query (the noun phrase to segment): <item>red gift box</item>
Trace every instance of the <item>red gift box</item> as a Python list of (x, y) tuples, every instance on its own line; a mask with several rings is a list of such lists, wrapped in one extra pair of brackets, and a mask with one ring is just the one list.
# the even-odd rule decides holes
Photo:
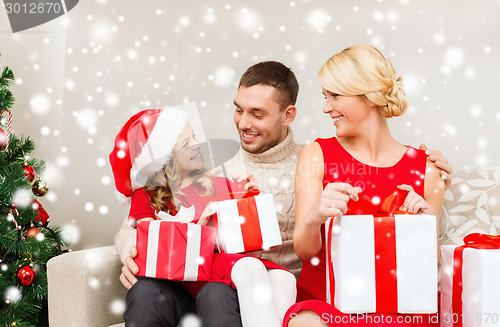
[(182, 281), (208, 281), (210, 277), (213, 257), (216, 228), (189, 223), (184, 223), (169, 221), (156, 220), (154, 221), (141, 221), (137, 223), (137, 240), (136, 245), (138, 254), (135, 261), (139, 268), (138, 276), (150, 277), (164, 279)]
[(239, 253), (257, 250), (267, 250), (272, 247), (281, 245), (282, 242), (280, 230), (273, 198), (272, 194), (260, 194), (256, 191), (247, 193), (243, 198), (239, 199), (227, 200), (218, 202), (217, 207), (217, 213), (213, 217), (214, 225), (217, 229), (217, 242), (219, 247), (219, 251), (223, 253)]

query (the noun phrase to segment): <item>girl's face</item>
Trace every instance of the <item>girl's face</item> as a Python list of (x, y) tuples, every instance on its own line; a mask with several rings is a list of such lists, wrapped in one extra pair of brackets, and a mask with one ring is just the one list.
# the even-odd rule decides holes
[(186, 123), (185, 127), (183, 131), (179, 136), (176, 144), (173, 151), (174, 155), (174, 159), (181, 171), (182, 177), (184, 177), (188, 174), (194, 171), (202, 169), (204, 164), (203, 158), (201, 152), (201, 148), (200, 143), (196, 140), (195, 135), (189, 123)]
[(343, 137), (352, 136), (357, 130), (363, 126), (369, 114), (373, 112), (372, 104), (365, 96), (356, 96), (338, 95), (323, 88), (322, 92), (325, 97), (326, 102), (323, 108), (323, 112), (329, 115), (332, 119), (336, 128), (336, 133), (338, 137)]

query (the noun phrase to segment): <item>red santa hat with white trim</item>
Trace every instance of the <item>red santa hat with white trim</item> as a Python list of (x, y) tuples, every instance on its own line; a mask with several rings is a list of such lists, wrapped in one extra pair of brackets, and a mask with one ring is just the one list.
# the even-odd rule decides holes
[(109, 157), (115, 181), (116, 190), (126, 198), (130, 198), (134, 190), (145, 186), (148, 179), (163, 168), (172, 156), (172, 152), (178, 138), (188, 121), (188, 113), (176, 107), (167, 107), (163, 109), (148, 109), (140, 112), (131, 117), (121, 129), (115, 139), (115, 146)]

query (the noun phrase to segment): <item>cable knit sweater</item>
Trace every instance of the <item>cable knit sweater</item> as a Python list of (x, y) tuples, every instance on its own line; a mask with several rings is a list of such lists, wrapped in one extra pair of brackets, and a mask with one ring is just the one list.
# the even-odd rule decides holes
[[(292, 237), (295, 219), (295, 199), (294, 186), (296, 163), (302, 146), (294, 143), (292, 130), (288, 127), (287, 136), (284, 141), (260, 154), (252, 154), (240, 148), (239, 152), (225, 166), (228, 173), (239, 171), (245, 171), (254, 175), (258, 182), (260, 192), (273, 194), (282, 238), (283, 244), (262, 253), (262, 258), (275, 262), (287, 269), (297, 277), (300, 272), (302, 263), (293, 250)], [(120, 230), (115, 236), (115, 245), (122, 261), (129, 255), (130, 248), (135, 244), (136, 230), (130, 227), (125, 219)]]
[(292, 242), (292, 237), (295, 219), (295, 199), (294, 184), (297, 159), (302, 146), (297, 144), (293, 140), (293, 131), (288, 127), (287, 136), (284, 141), (262, 153), (258, 154), (252, 154), (240, 148), (239, 153), (225, 165), (229, 174), (234, 171), (245, 171), (254, 175), (257, 180), (259, 190), (263, 193), (273, 195), (283, 244), (262, 253), (262, 258), (270, 260), (277, 263), (292, 272), (297, 278), (301, 269), (302, 263), (295, 253)]

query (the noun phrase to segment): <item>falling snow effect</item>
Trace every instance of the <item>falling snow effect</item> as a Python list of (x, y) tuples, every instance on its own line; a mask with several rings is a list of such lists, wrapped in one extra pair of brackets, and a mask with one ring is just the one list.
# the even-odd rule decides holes
[[(48, 162), (43, 177), (52, 188), (45, 199), (57, 225), (67, 224), (68, 237), (80, 241), (75, 247), (97, 244), (108, 245), (128, 209), (114, 200), (114, 183), (107, 158), (118, 128), (133, 113), (146, 108), (159, 108), (188, 101), (197, 102), (206, 136), (236, 138), (232, 116), (234, 99), (239, 78), (247, 66), (262, 60), (279, 60), (293, 68), (300, 83), (297, 118), (291, 126), (298, 144), (334, 135), (335, 128), (321, 111), (323, 103), (316, 72), (327, 57), (355, 42), (369, 42), (381, 48), (401, 75), (410, 106), (405, 115), (389, 120), (391, 129), (399, 142), (416, 146), (422, 143), (443, 151), (455, 168), (500, 165), (500, 154), (495, 149), (500, 123), (500, 110), (496, 104), (496, 91), (500, 86), (500, 70), (496, 60), (500, 43), (497, 36), (498, 2), (487, 3), (480, 11), (471, 3), (441, 11), (430, 3), (402, 0), (390, 5), (382, 1), (373, 2), (341, 3), (333, 7), (328, 2), (294, 1), (281, 6), (268, 1), (257, 1), (243, 4), (202, 2), (180, 8), (173, 1), (157, 4), (145, 3), (140, 9), (131, 4), (120, 5), (108, 0), (96, 0), (78, 4), (78, 11), (54, 21), (54, 25), (31, 37), (18, 33), (1, 35), (2, 63), (18, 66), (15, 89), (17, 114), (14, 118), (14, 128), (33, 138), (38, 145), (37, 153)], [(270, 180), (270, 184), (283, 189), (292, 188), (292, 180)], [(107, 231), (107, 238), (93, 231), (97, 226)], [(468, 16), (466, 31), (460, 17)], [(141, 26), (156, 26), (146, 31)], [(66, 42), (59, 41), (63, 32)]]
[(13, 286), (9, 287), (8, 287), (5, 292), (4, 297), (5, 300), (10, 302), (11, 303), (15, 303), (19, 300), (21, 296), (21, 292), (17, 287)]
[(202, 325), (202, 323), (196, 315), (191, 314), (183, 317), (180, 323), (180, 327), (201, 327)]

